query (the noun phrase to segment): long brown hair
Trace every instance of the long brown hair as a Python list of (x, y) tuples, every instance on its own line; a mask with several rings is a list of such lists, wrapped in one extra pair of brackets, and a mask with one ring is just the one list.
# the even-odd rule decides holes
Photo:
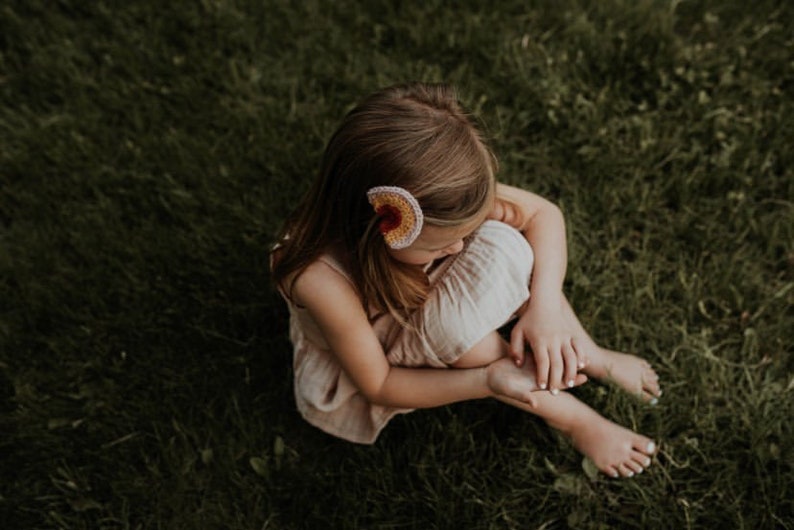
[(280, 249), (272, 271), (273, 280), (289, 297), (295, 280), (309, 264), (333, 247), (349, 258), (350, 273), (366, 308), (375, 313), (389, 312), (402, 322), (410, 311), (423, 303), (428, 293), (427, 279), (421, 267), (402, 263), (392, 258), (378, 228), (378, 220), (365, 194), (374, 186), (399, 186), (411, 192), (419, 202), (428, 226), (458, 226), (484, 220), (495, 198), (495, 175), (497, 162), (468, 113), (463, 109), (453, 88), (444, 84), (413, 83), (386, 88), (369, 96), (348, 113), (326, 147), (318, 177), (283, 228)]

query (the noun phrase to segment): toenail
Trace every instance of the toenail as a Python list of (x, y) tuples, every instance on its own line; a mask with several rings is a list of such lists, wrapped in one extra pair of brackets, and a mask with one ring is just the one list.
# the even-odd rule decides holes
[(646, 449), (648, 453), (654, 453), (656, 447), (654, 443), (655, 442), (649, 442)]
[(639, 468), (641, 469), (636, 472), (639, 474), (641, 474), (644, 470), (643, 468)]
[(575, 385), (574, 380), (570, 380), (567, 382), (567, 386), (571, 388)]
[(649, 404), (653, 406), (658, 404), (658, 399), (656, 398), (652, 398), (649, 402)]
[(612, 474), (613, 479), (614, 478), (618, 478), (619, 476), (618, 472), (614, 471)]
[(578, 364), (579, 369), (580, 368), (584, 368), (585, 367), (585, 363), (584, 361), (580, 361)]
[(651, 460), (650, 458), (646, 458), (644, 464), (646, 467), (650, 465), (651, 464)]
[(559, 390), (555, 388), (551, 390), (551, 394), (556, 396), (557, 395), (559, 394)]
[(541, 389), (544, 390), (547, 388), (547, 384), (545, 383), (541, 383), (540, 386)]
[(627, 477), (631, 478), (632, 477), (634, 476), (634, 472), (632, 472), (630, 471), (627, 475)]

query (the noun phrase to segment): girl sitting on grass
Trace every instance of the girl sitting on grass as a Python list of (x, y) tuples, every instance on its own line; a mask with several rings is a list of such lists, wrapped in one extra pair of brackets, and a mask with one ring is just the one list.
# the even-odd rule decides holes
[[(290, 307), (290, 337), (294, 347), (295, 397), (303, 418), (330, 434), (358, 443), (372, 443), (394, 414), (471, 399), (493, 397), (538, 416), (570, 437), (574, 446), (610, 477), (630, 477), (649, 466), (656, 445), (648, 438), (609, 421), (565, 391), (586, 381), (588, 376), (609, 381), (653, 404), (661, 393), (655, 371), (641, 358), (600, 348), (584, 330), (562, 292), (567, 258), (564, 218), (558, 208), (538, 195), (495, 182), (496, 160), (449, 86), (413, 84), (388, 88), (371, 95), (349, 113), (327, 146), (318, 179), (287, 223), (273, 255), (273, 278)], [(516, 317), (509, 345), (496, 331)]]

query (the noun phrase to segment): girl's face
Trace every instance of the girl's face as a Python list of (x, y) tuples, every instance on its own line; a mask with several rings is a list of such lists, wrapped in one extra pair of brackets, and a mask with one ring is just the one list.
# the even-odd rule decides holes
[(464, 238), (468, 236), (476, 229), (478, 225), (467, 225), (455, 227), (441, 227), (429, 225), (425, 225), (417, 239), (409, 246), (403, 249), (389, 249), (390, 256), (403, 263), (414, 265), (427, 265), (440, 258), (459, 253), (464, 248)]

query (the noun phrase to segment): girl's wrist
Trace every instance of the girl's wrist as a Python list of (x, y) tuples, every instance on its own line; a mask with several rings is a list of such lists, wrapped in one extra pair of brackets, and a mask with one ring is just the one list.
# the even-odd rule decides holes
[(489, 384), (489, 365), (480, 367), (474, 369), (477, 373), (477, 377), (479, 384), (479, 386), (482, 390), (482, 397), (484, 398), (495, 397), (497, 393), (493, 391)]
[(563, 294), (561, 289), (547, 288), (530, 288), (531, 295), (529, 300), (530, 304), (539, 305), (545, 307), (549, 307), (557, 303), (560, 303), (563, 299)]

